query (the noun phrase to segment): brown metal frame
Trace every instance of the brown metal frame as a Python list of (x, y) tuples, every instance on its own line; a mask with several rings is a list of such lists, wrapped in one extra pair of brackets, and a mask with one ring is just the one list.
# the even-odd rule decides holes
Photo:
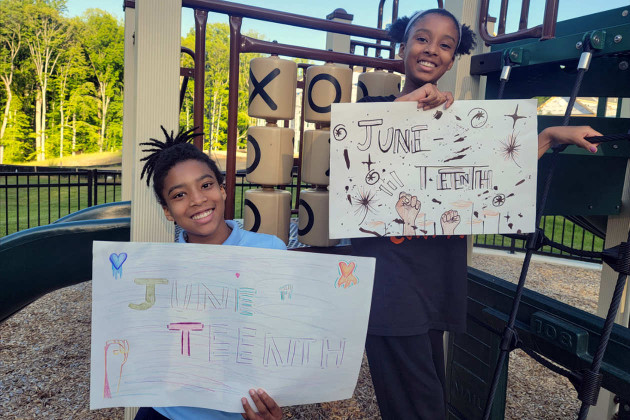
[[(230, 37), (230, 55), (228, 121), (226, 171), (226, 188), (227, 196), (224, 216), (228, 219), (234, 218), (235, 202), (234, 204), (236, 165), (238, 92), (240, 59), (240, 53), (254, 52), (283, 55), (292, 57), (334, 62), (352, 65), (358, 65), (393, 71), (403, 72), (403, 66), (400, 60), (367, 57), (268, 42), (241, 35), (242, 18), (247, 18), (336, 33), (372, 39), (378, 41), (389, 40), (387, 32), (381, 29), (373, 28), (283, 12), (218, 0), (182, 0), (182, 6), (195, 9), (196, 42), (194, 120), (197, 127), (203, 130), (203, 75), (197, 76), (199, 71), (202, 75), (205, 70), (205, 29), (208, 11), (223, 13), (229, 15)], [(124, 7), (135, 7), (135, 1), (125, 0)], [(397, 17), (397, 7), (398, 1), (394, 0), (393, 17)], [(297, 164), (301, 164), (301, 153)], [(203, 140), (198, 138), (202, 145)]]
[(509, 0), (502, 0), (499, 14), (497, 36), (492, 36), (488, 33), (487, 24), (490, 20), (488, 14), (489, 0), (482, 0), (480, 8), (479, 23), (478, 32), (486, 44), (496, 44), (531, 38), (537, 38), (545, 40), (554, 38), (557, 19), (559, 0), (546, 0), (543, 24), (531, 28), (527, 28), (530, 0), (522, 0), (521, 7), (521, 13), (519, 23), (519, 29), (517, 32), (505, 34), (506, 19)]

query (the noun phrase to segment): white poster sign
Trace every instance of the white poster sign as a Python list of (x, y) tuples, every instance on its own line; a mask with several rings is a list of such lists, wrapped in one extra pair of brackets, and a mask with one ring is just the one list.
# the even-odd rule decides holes
[(94, 242), (91, 376), (90, 405), (92, 409), (119, 406), (197, 406), (233, 412), (242, 412), (241, 398), (252, 388), (263, 388), (281, 405), (303, 404), (351, 398), (355, 387), (363, 355), (374, 275), (374, 259), (228, 246), (110, 242)]
[(537, 161), (537, 135), (536, 100), (497, 100), (493, 101), (457, 101), (448, 109), (419, 110), (414, 102), (339, 104), (332, 104), (330, 168), (330, 238), (339, 238), (414, 235), (460, 235), (473, 234), (524, 233), (534, 231)]

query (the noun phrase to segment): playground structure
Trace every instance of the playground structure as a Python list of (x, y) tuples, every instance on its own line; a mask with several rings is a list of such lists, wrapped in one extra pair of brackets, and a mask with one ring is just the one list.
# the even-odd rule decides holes
[[(236, 137), (236, 109), (239, 55), (245, 52), (260, 52), (400, 71), (400, 62), (393, 59), (393, 48), (380, 42), (387, 40), (384, 31), (213, 0), (189, 0), (164, 2), (149, 6), (147, 1), (125, 2), (126, 25), (125, 108), (123, 171), (123, 199), (133, 199), (130, 228), (127, 219), (97, 220), (103, 209), (87, 211), (46, 227), (32, 229), (0, 241), (0, 255), (4, 261), (16, 261), (16, 267), (23, 268), (32, 249), (82, 250), (81, 260), (89, 265), (93, 240), (172, 241), (173, 232), (164, 219), (150, 192), (138, 179), (138, 139), (157, 137), (160, 124), (176, 129), (179, 98), (179, 50), (181, 6), (195, 8), (197, 39), (203, 41), (207, 10), (229, 14), (231, 32), (230, 110), (228, 134), (227, 190), (226, 218), (233, 216)], [(629, 6), (556, 24), (558, 0), (548, 2), (542, 27), (527, 29), (527, 19), (521, 21), (518, 33), (505, 35), (506, 3), (499, 16), (498, 36), (490, 37), (487, 28), (487, 0), (478, 2), (449, 1), (445, 6), (464, 22), (477, 22), (481, 38), (493, 44), (491, 52), (481, 46), (472, 60), (461, 59), (440, 88), (453, 91), (455, 99), (497, 98), (501, 89), (500, 77), (508, 63), (511, 71), (502, 97), (567, 96), (573, 84), (574, 72), (581, 50), (575, 46), (587, 35), (592, 41), (598, 34), (602, 41), (584, 78), (580, 95), (586, 96), (630, 98), (627, 69), (630, 46)], [(475, 419), (482, 416), (493, 370), (501, 347), (501, 336), (515, 291), (514, 285), (472, 269), (469, 273), (469, 330), (467, 335), (452, 337), (448, 359), (449, 411), (450, 418)], [(547, 211), (554, 214), (606, 217), (606, 249), (625, 240), (629, 226), (628, 203), (628, 144), (601, 145), (598, 156), (587, 156), (580, 151), (568, 149), (560, 155)], [(579, 370), (589, 365), (598, 342), (602, 324), (602, 319), (526, 290), (515, 327), (522, 342), (544, 357), (569, 370)], [(283, 45), (250, 39), (240, 34), (242, 18), (254, 18), (350, 35), (374, 38), (377, 43), (366, 46), (389, 52), (389, 59), (359, 56), (346, 52), (330, 52)], [(610, 418), (617, 409), (613, 395), (621, 402), (617, 419), (629, 418), (623, 407), (630, 399), (630, 371), (626, 360), (630, 345), (630, 331), (618, 324), (613, 330), (602, 368), (602, 386), (611, 392), (602, 392), (590, 418)], [(52, 281), (34, 268), (21, 277), (19, 269), (11, 278), (21, 280), (8, 287), (18, 293), (9, 295), (6, 302), (15, 304), (0, 319), (4, 319), (32, 300), (51, 290), (89, 279), (90, 268), (84, 263), (62, 281)], [(622, 100), (615, 119), (596, 117), (587, 122), (603, 133), (626, 133), (630, 127), (627, 98)], [(607, 267), (602, 274), (599, 316), (606, 314), (612, 293), (611, 280), (617, 276)], [(203, 104), (196, 87), (203, 87), (204, 42), (198, 42), (195, 50), (196, 110)], [(491, 418), (503, 418), (506, 368), (492, 406)], [(559, 117), (540, 117), (540, 128), (560, 124)], [(616, 321), (627, 326), (630, 309), (627, 302)], [(195, 125), (199, 127), (203, 112), (195, 112)], [(50, 261), (57, 264), (62, 255), (51, 255)], [(546, 156), (540, 163), (543, 170), (548, 164)], [(379, 23), (381, 27), (383, 4), (381, 0)], [(364, 44), (348, 42), (350, 48)], [(398, 15), (395, 1), (392, 16)], [(523, 6), (522, 16), (527, 16), (527, 7)], [(569, 124), (583, 124), (573, 119)]]

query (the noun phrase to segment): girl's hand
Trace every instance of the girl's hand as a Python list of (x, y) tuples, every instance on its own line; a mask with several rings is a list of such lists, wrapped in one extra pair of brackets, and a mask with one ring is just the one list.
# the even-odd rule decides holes
[(538, 137), (538, 159), (550, 148), (562, 144), (573, 144), (593, 153), (597, 153), (597, 144), (593, 144), (587, 141), (584, 137), (601, 136), (602, 134), (593, 129), (589, 126), (556, 126), (552, 127), (549, 127), (542, 131)]
[(258, 410), (258, 414), (254, 411), (249, 404), (246, 398), (242, 398), (241, 400), (245, 413), (241, 416), (246, 420), (278, 420), (282, 419), (282, 410), (270, 396), (266, 392), (261, 389), (255, 390), (251, 389), (249, 393)]
[(421, 87), (408, 94), (399, 97), (393, 102), (402, 101), (409, 101), (418, 102), (418, 109), (428, 110), (437, 107), (442, 104), (446, 103), (445, 108), (446, 110), (453, 104), (454, 100), (453, 96), (451, 92), (441, 92), (434, 84), (426, 83)]

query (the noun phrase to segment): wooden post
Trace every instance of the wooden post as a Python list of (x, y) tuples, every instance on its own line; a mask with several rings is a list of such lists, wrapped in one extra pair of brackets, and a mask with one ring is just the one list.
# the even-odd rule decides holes
[[(624, 185), (622, 195), (621, 212), (617, 215), (608, 217), (604, 249), (613, 247), (627, 240), (628, 231), (630, 227), (630, 159), (627, 165)], [(619, 274), (613, 270), (607, 265), (603, 263), (598, 304), (597, 315), (605, 319), (609, 308), (614, 288)], [(597, 405), (589, 410), (587, 420), (612, 419), (618, 406), (613, 402), (614, 395), (608, 391), (602, 388), (600, 392)], [(629, 326), (630, 316), (630, 295), (628, 291), (628, 281), (626, 285), (617, 317), (615, 322), (623, 326)], [(617, 106), (621, 108), (620, 118), (630, 118), (630, 101), (627, 97)]]
[[(135, 10), (126, 8), (125, 41), (125, 116), (123, 123), (123, 165), (125, 176), (124, 184), (130, 185), (130, 189), (124, 191), (132, 198), (131, 227), (131, 241), (170, 242), (174, 241), (174, 228), (171, 222), (167, 221), (154, 196), (152, 188), (148, 188), (145, 181), (140, 179), (142, 165), (139, 160), (143, 155), (139, 143), (151, 138), (164, 139), (160, 124), (170, 131), (179, 131), (179, 86), (181, 35), (181, 0), (135, 0)], [(132, 420), (137, 412), (137, 408), (125, 408), (124, 420)]]
[(124, 38), (124, 85), (123, 108), (123, 130), (122, 163), (122, 185), (121, 200), (126, 201), (131, 200), (132, 196), (131, 192), (133, 180), (133, 168), (135, 125), (135, 97), (136, 65), (135, 30), (135, 8), (125, 7)]

